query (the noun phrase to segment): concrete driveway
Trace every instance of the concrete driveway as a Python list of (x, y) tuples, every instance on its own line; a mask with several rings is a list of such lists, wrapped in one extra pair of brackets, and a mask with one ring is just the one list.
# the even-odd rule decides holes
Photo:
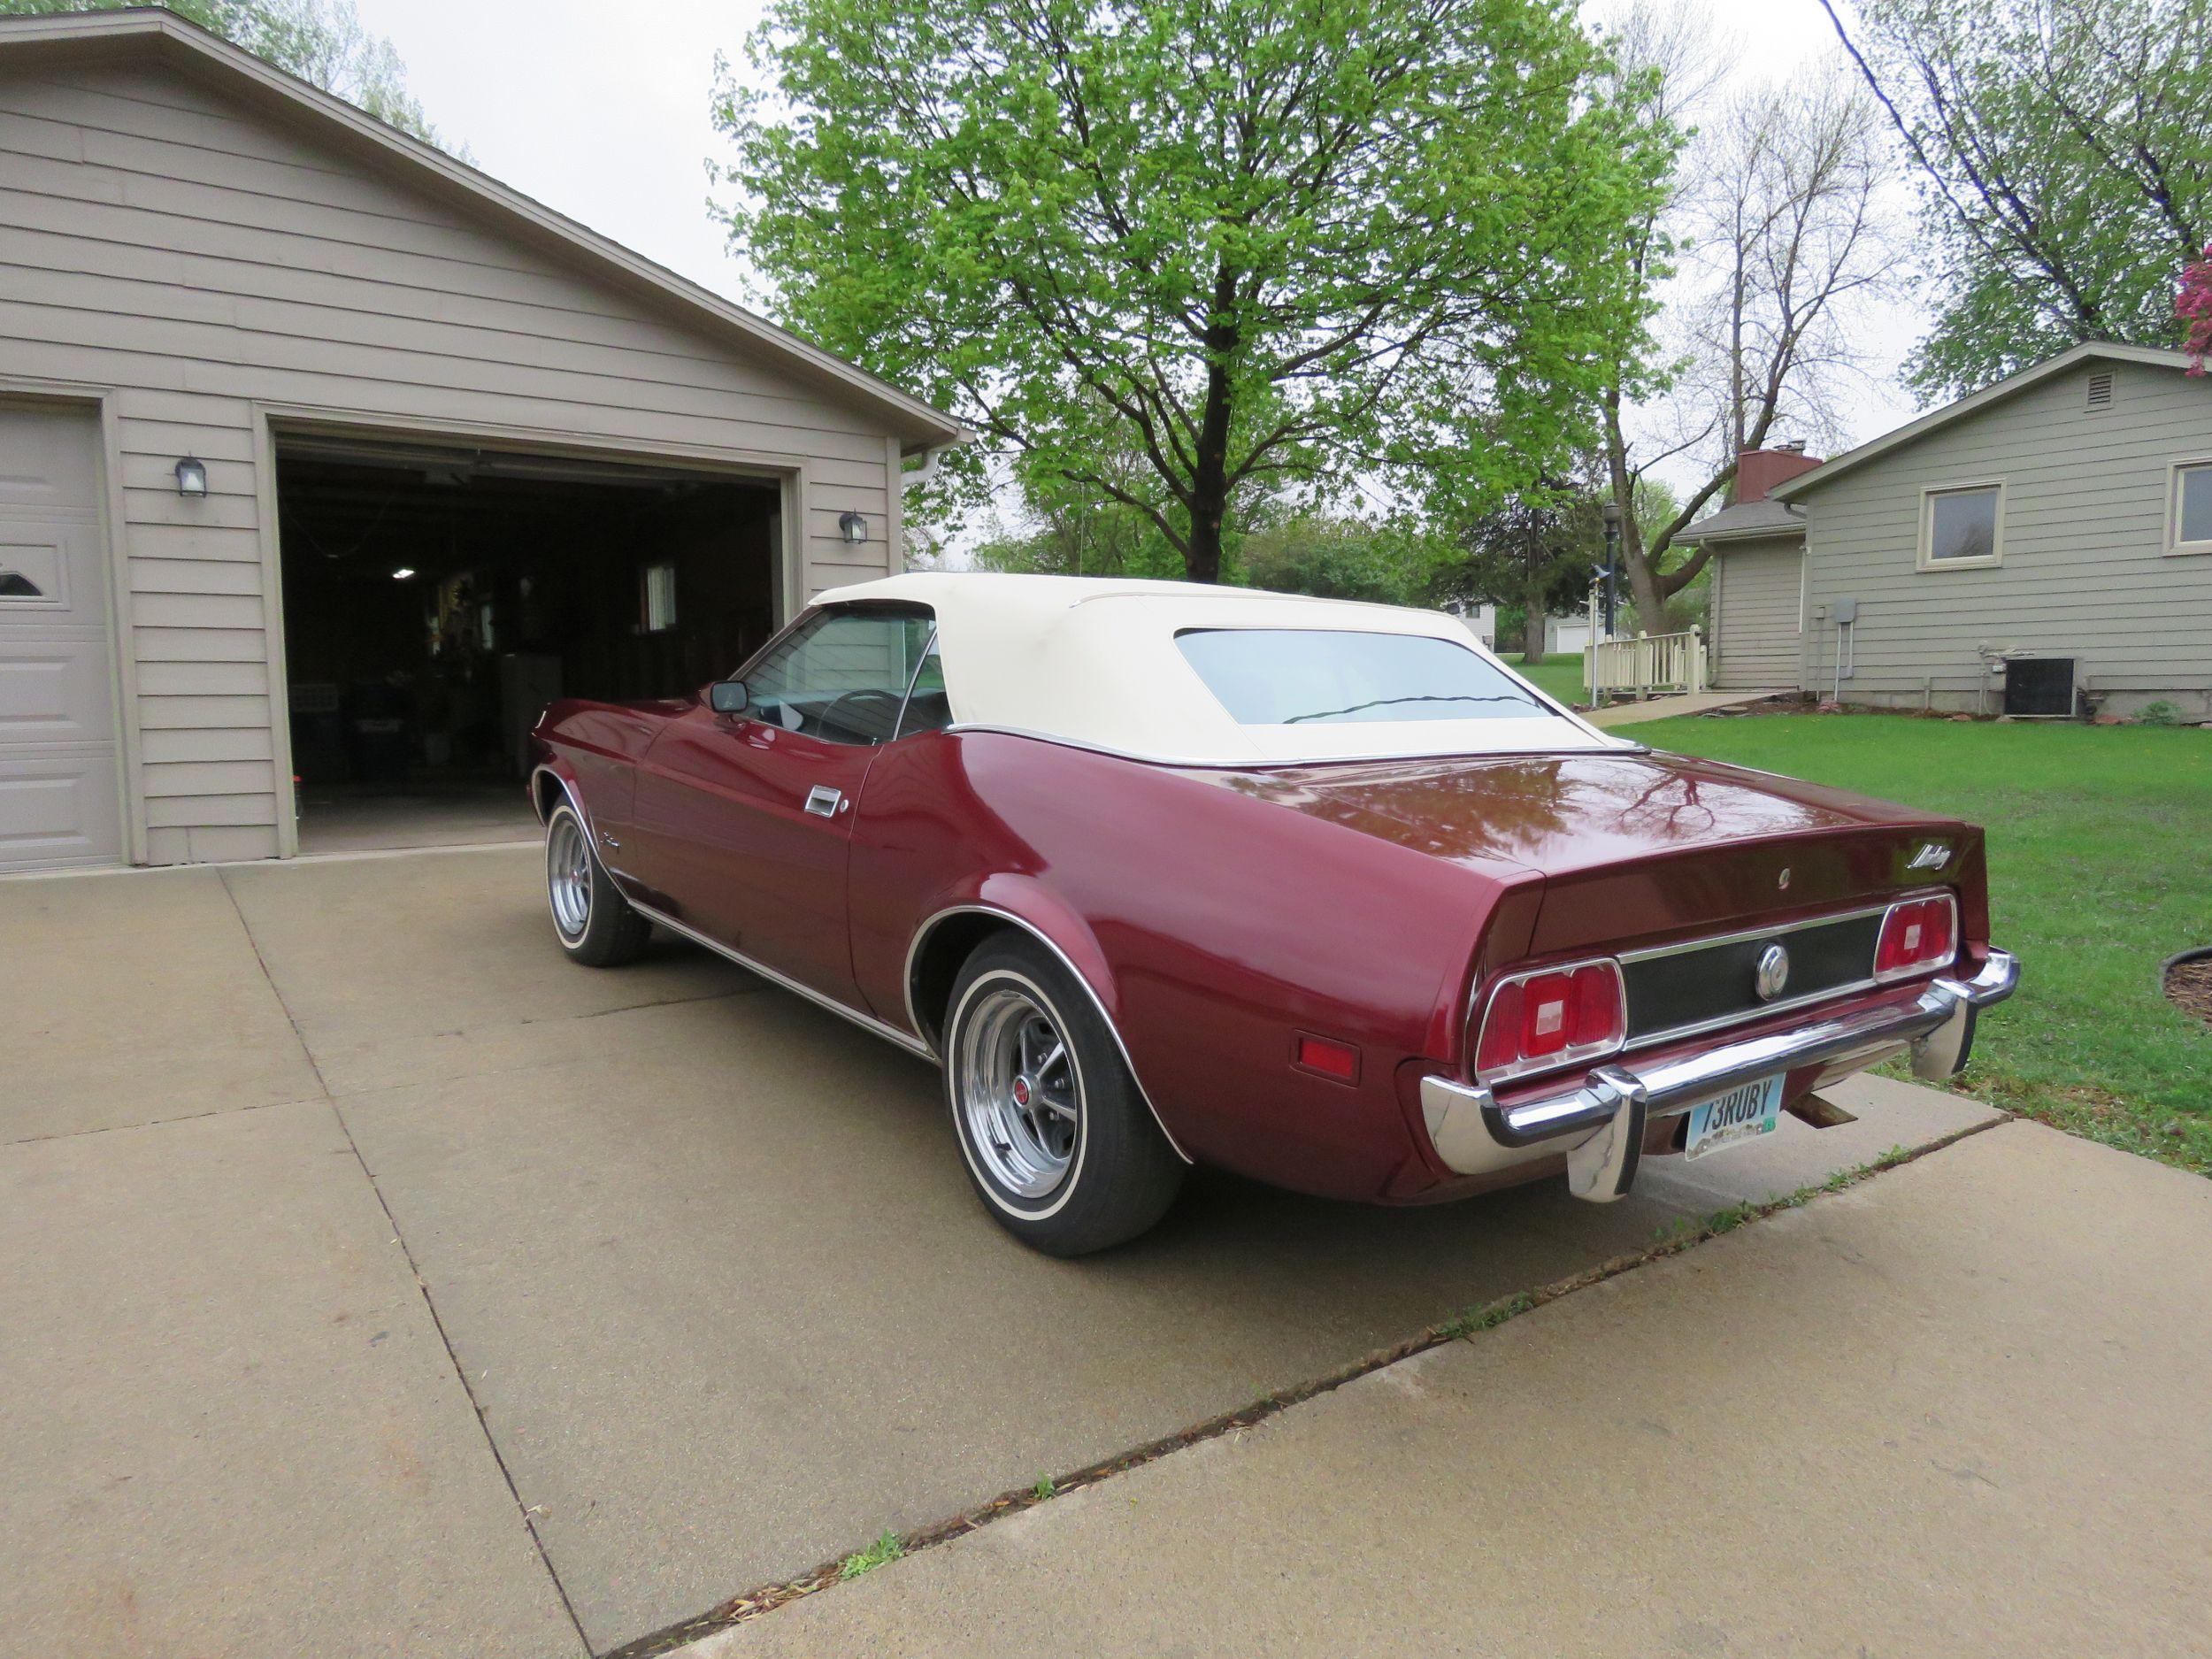
[(1335, 1206), (1201, 1177), (1156, 1235), (1080, 1264), (1029, 1255), (986, 1222), (964, 1185), (931, 1069), (718, 960), (674, 943), (612, 973), (571, 965), (550, 941), (531, 849), (0, 882), (0, 1002), (16, 1017), (0, 1133), (0, 1487), (9, 1501), (0, 1652), (605, 1654), (894, 1529), (914, 1528), (1337, 1370), (1468, 1307), (1586, 1269), (1678, 1222), (1989, 1121), (1971, 1102), (1874, 1081), (1848, 1096), (1862, 1122), (1816, 1134), (1789, 1121), (1769, 1145), (1680, 1171), (1653, 1165), (1632, 1201), (1597, 1209), (1548, 1185), (1456, 1207), (1396, 1212)]

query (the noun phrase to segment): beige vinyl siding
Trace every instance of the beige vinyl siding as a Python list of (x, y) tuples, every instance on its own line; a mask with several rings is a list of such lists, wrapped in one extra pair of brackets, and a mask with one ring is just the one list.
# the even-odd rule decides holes
[[(685, 316), (680, 308), (581, 264), (573, 252), (338, 149), (315, 121), (251, 110), (170, 68), (117, 64), (32, 66), (0, 82), (0, 380), (81, 385), (105, 394), (112, 418), (125, 594), (147, 857), (155, 862), (274, 855), (282, 790), (272, 730), (280, 598), (265, 579), (266, 480), (257, 418), (272, 411), (525, 443), (702, 461), (790, 477), (803, 552), (797, 597), (896, 569), (898, 443), (876, 413)], [(188, 452), (208, 463), (209, 496), (188, 503), (175, 494), (173, 466)], [(868, 541), (848, 546), (836, 521), (848, 510), (866, 515)]]
[(1714, 684), (1722, 688), (1794, 688), (1800, 682), (1802, 547), (1799, 536), (1772, 540), (1721, 543), (1715, 555)]
[[(1970, 709), (1999, 706), (2002, 681), (1985, 676), (1979, 648), (2078, 658), (2078, 672), (2118, 711), (2165, 695), (2196, 718), (2212, 718), (2212, 557), (2165, 554), (2166, 495), (2172, 461), (2212, 455), (2212, 383), (2158, 365), (2093, 359), (1962, 417), (1802, 495), (1809, 527), (1808, 670), (1812, 685), (1828, 685), (1836, 642), (1826, 609), (1843, 596), (1859, 600), (1855, 674), (1844, 683), (1846, 699)], [(2001, 480), (2005, 487), (2000, 563), (1965, 569), (1916, 569), (1924, 490)], [(2093, 372), (2114, 377), (2111, 405), (2088, 409), (2087, 380)]]

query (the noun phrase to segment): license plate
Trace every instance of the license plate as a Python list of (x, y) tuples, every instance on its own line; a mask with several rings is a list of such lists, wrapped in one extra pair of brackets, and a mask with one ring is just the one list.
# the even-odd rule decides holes
[(1778, 1075), (1744, 1084), (1691, 1109), (1685, 1157), (1695, 1158), (1740, 1145), (1773, 1132), (1778, 1127), (1783, 1078)]

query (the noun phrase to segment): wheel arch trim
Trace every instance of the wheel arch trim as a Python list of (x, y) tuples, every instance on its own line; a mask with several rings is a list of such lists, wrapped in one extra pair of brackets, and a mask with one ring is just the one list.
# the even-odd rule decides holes
[[(987, 915), (1027, 934), (1045, 947), (1083, 989), (1109, 1033), (1139, 1094), (1171, 1150), (1187, 1164), (1195, 1163), (1170, 1129), (1143, 1081), (1123, 1035), (1100, 990), (1064, 947), (1034, 921), (1001, 905), (980, 901), (970, 901), (946, 906), (931, 914), (916, 930), (908, 946), (902, 979), (905, 1013), (910, 1029), (919, 1037), (928, 1030), (915, 1004), (916, 972), (925, 946), (943, 923), (958, 915)], [(942, 1064), (941, 1035), (932, 1046)]]
[(591, 832), (591, 819), (570, 779), (550, 762), (541, 762), (532, 772), (530, 778), (530, 799), (541, 825), (549, 817), (549, 809), (543, 801), (540, 783), (541, 777), (550, 777), (559, 787), (580, 821)]

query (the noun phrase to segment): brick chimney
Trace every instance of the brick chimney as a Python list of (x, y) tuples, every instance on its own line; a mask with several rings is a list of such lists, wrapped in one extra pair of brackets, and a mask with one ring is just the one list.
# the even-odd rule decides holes
[(1743, 451), (1740, 456), (1734, 487), (1734, 502), (1739, 504), (1765, 500), (1776, 487), (1823, 464), (1821, 458), (1806, 455), (1801, 443)]

